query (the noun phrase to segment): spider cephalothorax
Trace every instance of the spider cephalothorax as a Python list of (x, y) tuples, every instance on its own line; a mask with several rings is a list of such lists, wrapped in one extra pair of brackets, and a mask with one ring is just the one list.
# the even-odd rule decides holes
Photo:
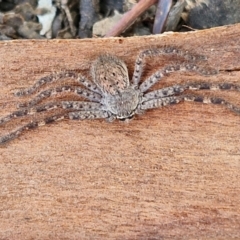
[[(52, 112), (51, 116), (31, 122), (0, 138), (0, 144), (9, 141), (18, 136), (25, 130), (30, 129), (62, 119), (74, 119), (78, 120), (104, 118), (110, 120), (118, 119), (123, 120), (132, 118), (135, 114), (139, 114), (148, 109), (157, 108), (172, 104), (176, 104), (183, 101), (193, 101), (205, 103), (220, 104), (224, 105), (231, 110), (239, 114), (240, 109), (229, 103), (223, 99), (214, 97), (204, 97), (197, 95), (182, 94), (187, 90), (213, 90), (218, 89), (223, 90), (230, 89), (240, 91), (240, 86), (229, 83), (222, 83), (216, 84), (207, 82), (201, 83), (190, 83), (162, 88), (154, 91), (149, 91), (150, 88), (168, 73), (176, 71), (195, 71), (203, 75), (208, 75), (217, 74), (216, 70), (205, 67), (201, 67), (198, 63), (206, 60), (204, 56), (188, 53), (190, 52), (173, 47), (168, 46), (155, 49), (143, 50), (138, 56), (136, 60), (132, 80), (130, 81), (127, 67), (125, 63), (117, 57), (110, 54), (105, 54), (101, 55), (92, 63), (91, 68), (92, 81), (90, 81), (75, 71), (64, 71), (44, 77), (37, 81), (32, 87), (20, 91), (15, 94), (21, 96), (33, 94), (41, 89), (41, 87), (55, 81), (71, 77), (81, 86), (67, 85), (53, 88), (49, 88), (39, 93), (30, 101), (20, 105), (20, 109), (0, 119), (0, 125), (11, 120), (11, 119), (35, 113), (46, 111)], [(144, 61), (147, 57), (156, 57), (163, 54), (175, 54), (187, 60), (180, 63), (177, 63), (159, 70), (145, 80), (142, 80), (143, 65)], [(43, 104), (40, 104), (41, 101), (48, 98), (57, 93), (62, 93), (64, 92), (71, 92), (84, 98), (89, 101), (74, 101), (70, 99), (67, 101), (55, 101)], [(58, 114), (53, 111), (58, 108), (63, 109), (62, 113)]]

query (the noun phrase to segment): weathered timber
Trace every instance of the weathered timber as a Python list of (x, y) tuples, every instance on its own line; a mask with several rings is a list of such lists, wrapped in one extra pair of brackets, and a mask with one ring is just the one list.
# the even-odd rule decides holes
[[(240, 239), (240, 117), (221, 106), (192, 103), (181, 104), (146, 112), (127, 123), (117, 121), (109, 123), (104, 120), (82, 121), (62, 121), (27, 132), (0, 149), (0, 239), (197, 239)], [(170, 75), (157, 84), (154, 88), (192, 81), (230, 82), (240, 84), (240, 24), (187, 33), (173, 33), (143, 37), (75, 40), (23, 40), (0, 42), (0, 116), (10, 113), (22, 99), (16, 97), (12, 94), (22, 88), (30, 86), (40, 77), (55, 71), (66, 69), (77, 69), (87, 76), (91, 61), (104, 52), (110, 52), (122, 58), (128, 64), (130, 76), (133, 71), (135, 58), (140, 50), (155, 46), (174, 45), (208, 57), (208, 65), (219, 69), (219, 74), (209, 77), (201, 76), (197, 73), (179, 72)], [(157, 69), (175, 60), (170, 56), (148, 61), (144, 75), (148, 76)], [(240, 93), (232, 91), (213, 91), (212, 95), (222, 97), (240, 107)], [(0, 127), (1, 136), (15, 128), (21, 121), (16, 121)]]

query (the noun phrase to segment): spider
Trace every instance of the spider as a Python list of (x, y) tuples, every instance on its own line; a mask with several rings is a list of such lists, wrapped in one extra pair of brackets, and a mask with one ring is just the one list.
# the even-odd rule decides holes
[[(240, 114), (240, 108), (235, 106), (221, 98), (213, 97), (205, 97), (196, 95), (182, 94), (185, 90), (216, 90), (214, 89), (226, 90), (230, 89), (240, 91), (240, 86), (230, 83), (221, 83), (215, 84), (206, 82), (196, 83), (179, 84), (151, 91), (147, 91), (168, 73), (176, 71), (195, 71), (203, 75), (208, 75), (217, 74), (216, 70), (199, 66), (196, 62), (207, 60), (204, 56), (193, 54), (175, 47), (169, 46), (149, 49), (140, 52), (136, 60), (132, 81), (129, 80), (128, 70), (126, 65), (122, 60), (115, 56), (110, 54), (105, 54), (101, 55), (92, 63), (90, 72), (93, 80), (91, 81), (75, 71), (65, 71), (49, 75), (38, 80), (32, 87), (19, 91), (14, 95), (19, 96), (29, 95), (41, 91), (30, 101), (20, 104), (20, 109), (0, 119), (0, 124), (6, 123), (12, 119), (19, 117), (46, 111), (52, 111), (52, 115), (39, 120), (33, 121), (0, 138), (0, 144), (5, 143), (17, 137), (24, 131), (30, 129), (62, 119), (71, 119), (76, 120), (105, 118), (112, 122), (114, 119), (125, 120), (132, 118), (136, 114), (140, 114), (149, 109), (157, 108), (186, 101), (191, 101), (224, 105), (229, 109)], [(185, 61), (171, 65), (157, 71), (145, 80), (140, 82), (146, 57), (155, 57), (168, 54), (174, 54), (186, 59)], [(56, 101), (43, 104), (38, 104), (44, 99), (46, 99), (57, 93), (62, 93), (65, 92), (71, 92), (84, 98), (90, 101)], [(55, 87), (40, 91), (42, 87), (53, 82), (69, 77), (73, 78), (76, 82), (81, 84), (81, 86), (64, 85), (65, 86)], [(54, 114), (53, 110), (58, 108), (65, 110), (59, 114)]]

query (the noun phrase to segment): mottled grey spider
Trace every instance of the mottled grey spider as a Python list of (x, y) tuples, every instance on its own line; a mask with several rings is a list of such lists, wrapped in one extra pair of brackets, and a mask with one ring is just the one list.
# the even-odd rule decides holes
[[(0, 144), (4, 143), (17, 137), (24, 131), (65, 118), (72, 119), (91, 119), (104, 118), (110, 121), (117, 119), (124, 120), (132, 118), (135, 114), (139, 114), (148, 109), (157, 108), (185, 101), (193, 101), (205, 103), (222, 104), (236, 113), (240, 113), (240, 109), (221, 98), (196, 96), (198, 95), (181, 94), (187, 89), (194, 90), (209, 89), (207, 90), (219, 89), (223, 90), (230, 89), (240, 91), (240, 86), (234, 84), (228, 83), (215, 84), (211, 83), (189, 83), (181, 85), (175, 85), (148, 92), (147, 91), (164, 76), (170, 72), (179, 71), (196, 71), (204, 75), (208, 75), (217, 74), (216, 70), (198, 66), (195, 62), (205, 60), (204, 56), (189, 53), (188, 51), (177, 49), (179, 48), (166, 46), (161, 48), (144, 50), (138, 56), (136, 60), (132, 81), (130, 83), (127, 67), (125, 63), (117, 57), (109, 54), (105, 54), (101, 55), (92, 63), (91, 68), (92, 81), (90, 81), (75, 71), (67, 71), (61, 72), (44, 77), (37, 81), (32, 87), (23, 90), (16, 93), (17, 96), (31, 95), (44, 85), (69, 77), (71, 77), (86, 88), (70, 85), (52, 88), (42, 91), (30, 101), (20, 105), (21, 109), (10, 114), (0, 119), (0, 124), (6, 123), (12, 119), (30, 114), (46, 111), (50, 111), (57, 108), (65, 109), (64, 113), (58, 114), (54, 113), (50, 116), (39, 120), (33, 121), (0, 138)], [(144, 81), (140, 82), (145, 58), (151, 56), (158, 56), (164, 54), (175, 54), (189, 61), (168, 66), (156, 72)], [(72, 92), (89, 100), (90, 101), (57, 101), (39, 105), (41, 101), (57, 93), (64, 92)]]

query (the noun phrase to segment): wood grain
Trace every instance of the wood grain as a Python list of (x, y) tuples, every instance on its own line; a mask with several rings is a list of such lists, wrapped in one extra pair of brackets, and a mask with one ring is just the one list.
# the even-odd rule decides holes
[[(178, 105), (149, 111), (127, 123), (117, 122), (109, 123), (103, 120), (83, 121), (64, 121), (27, 132), (0, 149), (0, 239), (197, 239), (240, 239), (240, 117), (221, 106), (216, 106), (193, 103), (183, 103)], [(174, 33), (144, 37), (74, 40), (32, 40), (0, 42), (0, 115), (2, 116), (14, 110), (18, 102), (25, 100), (14, 97), (13, 93), (21, 88), (28, 87), (40, 77), (55, 71), (66, 69), (77, 69), (87, 75), (91, 61), (104, 52), (109, 52), (121, 57), (127, 64), (132, 75), (134, 61), (139, 51), (152, 46), (173, 45), (207, 56), (209, 65), (220, 70), (217, 76), (204, 77), (194, 73), (179, 72), (170, 75), (159, 83), (156, 88), (189, 81), (231, 82), (240, 84), (240, 24), (187, 33)], [(171, 57), (164, 57), (150, 60), (146, 67), (145, 77), (164, 65), (175, 60)], [(215, 91), (212, 95), (222, 97), (240, 106), (240, 93), (231, 91), (223, 92)], [(18, 120), (1, 127), (1, 135), (17, 127), (22, 121)]]

